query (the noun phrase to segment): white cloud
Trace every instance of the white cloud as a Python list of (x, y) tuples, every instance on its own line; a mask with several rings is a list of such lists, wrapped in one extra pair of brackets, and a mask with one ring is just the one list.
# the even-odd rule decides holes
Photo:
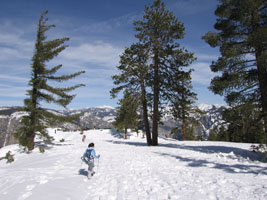
[(210, 65), (209, 63), (201, 62), (197, 62), (193, 64), (192, 65), (191, 67), (195, 70), (192, 73), (192, 82), (195, 83), (203, 85), (209, 85), (211, 80), (215, 75), (210, 69)]
[(217, 60), (218, 56), (218, 55), (213, 54), (209, 54), (205, 53), (206, 54), (202, 53), (195, 53), (195, 57), (196, 56), (198, 61), (213, 61)]
[(21, 77), (11, 75), (7, 74), (0, 74), (0, 78), (1, 80), (0, 84), (4, 79), (4, 83), (11, 81), (14, 83), (24, 84), (26, 85), (28, 83), (29, 79)]
[(29, 47), (33, 48), (33, 44), (35, 44), (31, 41), (27, 40), (23, 38), (22, 39), (22, 34), (16, 33), (6, 33), (0, 32), (0, 43), (5, 45), (17, 47), (22, 46), (20, 47), (24, 46), (23, 47), (28, 49)]
[(0, 58), (0, 62), (1, 68), (6, 65), (7, 67), (4, 67), (8, 70), (12, 70), (9, 67), (12, 67), (6, 63), (13, 63), (17, 62), (21, 65), (25, 61), (29, 63), (32, 55), (33, 49), (33, 43), (18, 37), (19, 36), (11, 35), (4, 35), (0, 33), (0, 53), (1, 51)]
[(67, 62), (84, 65), (85, 64), (89, 64), (99, 66), (104, 66), (110, 68), (115, 68), (116, 64), (117, 66), (119, 62), (119, 55), (122, 53), (123, 49), (119, 47), (113, 46), (112, 44), (103, 42), (101, 41), (96, 41), (98, 42), (90, 43), (85, 43), (75, 47), (71, 46), (61, 53), (60, 59), (64, 59), (66, 63)]
[(9, 20), (0, 20), (0, 27), (1, 25), (0, 34), (0, 67), (1, 73), (0, 78), (0, 82), (4, 81), (13, 82), (24, 82), (23, 77), (29, 68), (29, 65), (33, 50), (34, 46), (34, 42), (29, 39), (26, 35), (31, 32), (27, 24), (25, 28)]
[[(130, 13), (125, 15), (114, 18), (111, 18), (107, 20), (101, 21), (97, 20), (91, 21), (88, 19), (83, 24), (79, 24), (79, 26), (75, 26), (77, 27), (72, 30), (77, 34), (86, 33), (87, 35), (90, 34), (100, 34), (102, 33), (107, 34), (114, 30), (119, 28), (123, 26), (132, 26), (133, 22), (138, 19), (140, 18), (140, 16), (133, 13)], [(63, 23), (68, 23), (68, 21), (64, 20), (67, 21)]]
[(0, 97), (21, 97), (23, 98), (27, 96), (25, 95), (28, 88), (29, 89), (28, 87), (22, 87), (16, 86), (18, 87), (8, 87), (2, 88), (1, 86), (0, 91)]

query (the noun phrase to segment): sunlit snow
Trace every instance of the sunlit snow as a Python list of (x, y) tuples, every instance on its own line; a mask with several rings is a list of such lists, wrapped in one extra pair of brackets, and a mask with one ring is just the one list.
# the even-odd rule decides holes
[[(249, 151), (250, 144), (217, 142), (181, 141), (159, 137), (159, 146), (149, 148), (141, 134), (137, 137), (136, 133), (132, 133), (130, 139), (126, 140), (120, 137), (114, 130), (98, 130), (84, 131), (87, 140), (82, 143), (82, 135), (77, 132), (63, 132), (59, 131), (55, 134), (54, 129), (48, 129), (55, 139), (53, 143), (45, 147), (46, 153), (40, 153), (37, 147), (32, 153), (25, 152), (16, 145), (10, 145), (0, 149), (0, 157), (5, 156), (6, 152), (11, 151), (15, 159), (13, 163), (7, 165), (6, 160), (0, 160), (0, 200), (92, 200), (96, 199), (111, 200), (140, 200), (148, 199), (155, 200), (175, 199), (188, 200), (201, 200), (230, 199), (235, 200), (240, 199), (244, 200), (267, 199), (267, 163), (257, 162), (255, 153)], [(95, 161), (95, 176), (89, 179), (87, 177), (87, 166), (79, 160), (89, 142), (94, 142), (96, 153), (101, 155), (100, 159)], [(58, 142), (64, 138), (65, 142)]]

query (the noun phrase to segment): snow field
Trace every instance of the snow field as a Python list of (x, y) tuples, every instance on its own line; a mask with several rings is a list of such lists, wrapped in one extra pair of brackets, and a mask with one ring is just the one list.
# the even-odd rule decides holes
[[(149, 199), (154, 200), (177, 199), (207, 200), (224, 199), (242, 200), (267, 199), (267, 190), (266, 186), (267, 174), (267, 164), (254, 160), (254, 154), (248, 151), (250, 144), (244, 144), (217, 142), (181, 142), (170, 139), (159, 138), (159, 147), (147, 147), (145, 139), (137, 137), (133, 134), (130, 139), (124, 140), (109, 130), (97, 130), (85, 131), (86, 141), (82, 143), (82, 136), (77, 132), (62, 132), (58, 131), (55, 135), (53, 128), (49, 132), (54, 136), (55, 140), (54, 144), (46, 146), (46, 153), (40, 154), (38, 148), (28, 154), (19, 149), (17, 145), (10, 145), (0, 150), (0, 156), (4, 156), (9, 149), (15, 156), (15, 162), (7, 165), (4, 160), (0, 161), (0, 200), (32, 200), (36, 199), (75, 200), (94, 200), (98, 199), (109, 200), (139, 200)], [(95, 176), (89, 179), (87, 177), (87, 166), (79, 159), (90, 142), (94, 142), (96, 153), (101, 155), (100, 159), (95, 161)], [(65, 142), (58, 142), (64, 137)]]

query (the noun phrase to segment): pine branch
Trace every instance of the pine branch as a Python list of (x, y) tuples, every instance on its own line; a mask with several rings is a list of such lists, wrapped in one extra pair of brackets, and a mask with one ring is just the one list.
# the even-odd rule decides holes
[(77, 76), (82, 75), (80, 74), (85, 73), (85, 71), (82, 71), (68, 75), (64, 75), (56, 77), (54, 76), (47, 76), (46, 78), (50, 80), (56, 80), (54, 81), (60, 82), (74, 78)]
[(44, 71), (44, 77), (47, 78), (47, 75), (51, 75), (57, 72), (62, 66), (62, 64), (61, 64), (59, 65), (58, 65), (50, 69)]

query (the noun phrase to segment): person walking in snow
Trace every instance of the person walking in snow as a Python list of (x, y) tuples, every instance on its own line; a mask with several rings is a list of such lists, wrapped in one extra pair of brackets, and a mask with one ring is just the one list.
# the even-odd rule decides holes
[(95, 173), (93, 169), (94, 167), (94, 158), (99, 159), (100, 157), (100, 155), (96, 155), (96, 153), (94, 149), (94, 143), (90, 143), (83, 156), (83, 160), (88, 164), (88, 177), (91, 176), (93, 176)]
[(82, 140), (82, 142), (84, 142), (86, 138), (86, 135), (83, 135)]

